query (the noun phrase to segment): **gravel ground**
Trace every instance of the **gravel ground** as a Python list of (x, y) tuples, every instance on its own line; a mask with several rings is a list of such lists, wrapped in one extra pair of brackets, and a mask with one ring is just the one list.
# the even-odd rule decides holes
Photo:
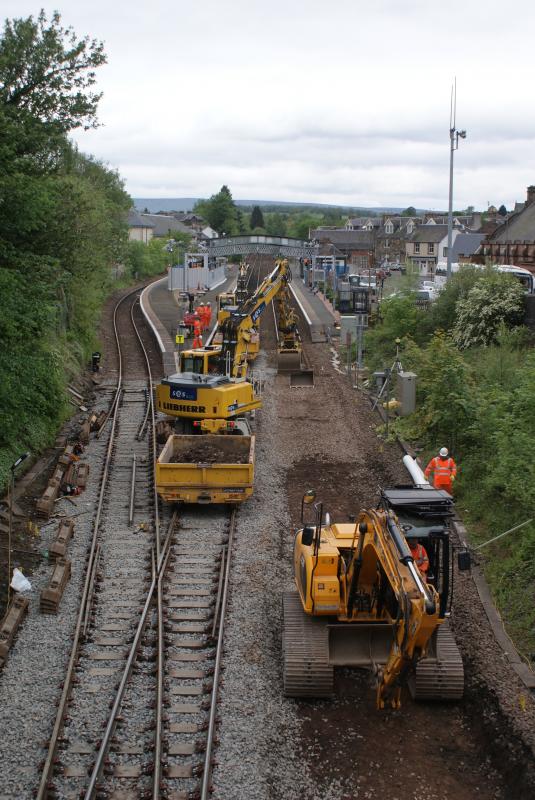
[[(75, 525), (74, 536), (69, 544), (68, 555), (72, 562), (72, 573), (61, 601), (58, 616), (39, 614), (39, 599), (41, 590), (48, 586), (53, 569), (53, 565), (46, 560), (30, 576), (32, 585), (29, 613), (9, 654), (7, 662), (0, 674), (0, 705), (9, 712), (3, 714), (0, 723), (0, 739), (2, 743), (2, 764), (9, 769), (0, 770), (0, 798), (32, 798), (39, 781), (41, 763), (46, 754), (44, 746), (55, 719), (58, 689), (68, 663), (71, 636), (76, 620), (85, 567), (85, 557), (92, 530), (93, 515), (98, 493), (98, 475), (107, 444), (105, 435), (99, 440), (93, 439), (80, 460), (90, 465), (90, 480), (84, 493), (75, 499), (76, 507), (66, 499), (57, 503), (57, 512), (74, 517)], [(59, 523), (55, 522), (41, 529), (39, 549), (46, 550), (55, 537)], [(102, 391), (99, 406), (108, 406), (113, 393)]]
[[(328, 346), (306, 347), (316, 375), (316, 389), (289, 389), (262, 354), (266, 377), (263, 408), (257, 415), (257, 452), (255, 494), (240, 512), (231, 603), (227, 626), (224, 683), (222, 690), (220, 740), (213, 780), (217, 800), (336, 800), (353, 800), (386, 796), (391, 800), (449, 800), (531, 798), (534, 794), (527, 740), (533, 712), (533, 698), (524, 696), (520, 712), (518, 685), (502, 654), (497, 651), (473, 586), (457, 585), (456, 630), (464, 654), (467, 674), (466, 699), (458, 704), (415, 704), (405, 695), (400, 712), (377, 712), (370, 675), (345, 669), (337, 674), (334, 701), (298, 702), (282, 697), (281, 650), (281, 593), (292, 586), (291, 564), (292, 526), (298, 524), (302, 492), (313, 485), (334, 519), (342, 519), (375, 501), (377, 487), (407, 480), (399, 449), (376, 438), (377, 421), (368, 404), (333, 367)], [(514, 701), (508, 714), (500, 698), (504, 695)], [(269, 346), (269, 334), (262, 330), (262, 345)], [(521, 741), (518, 718), (523, 714), (523, 737)]]

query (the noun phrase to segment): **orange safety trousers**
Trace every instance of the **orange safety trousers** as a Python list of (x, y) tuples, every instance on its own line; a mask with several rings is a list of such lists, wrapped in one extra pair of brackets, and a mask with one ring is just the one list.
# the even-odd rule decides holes
[(425, 477), (428, 478), (430, 473), (433, 472), (433, 486), (438, 489), (444, 489), (451, 493), (452, 487), (452, 477), (456, 476), (457, 470), (455, 462), (451, 457), (444, 459), (437, 456), (430, 461), (425, 470)]

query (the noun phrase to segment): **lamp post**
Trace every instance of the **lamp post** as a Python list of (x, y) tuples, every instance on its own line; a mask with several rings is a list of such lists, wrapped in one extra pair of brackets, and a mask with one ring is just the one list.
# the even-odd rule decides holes
[(466, 139), (466, 130), (457, 131), (455, 126), (456, 110), (456, 82), (455, 82), (452, 93), (450, 112), (450, 164), (449, 187), (448, 225), (447, 263), (447, 271), (446, 280), (450, 280), (452, 268), (452, 223), (453, 219), (452, 215), (453, 203), (453, 173), (454, 151), (458, 149), (459, 143), (459, 138)]
[(10, 469), (9, 494), (9, 512), (8, 535), (8, 561), (7, 584), (7, 604), (6, 609), (8, 609), (10, 601), (11, 567), (11, 547), (12, 525), (12, 506), (14, 498), (14, 478), (16, 470), (25, 459), (29, 456), (29, 452), (25, 452), (12, 464)]

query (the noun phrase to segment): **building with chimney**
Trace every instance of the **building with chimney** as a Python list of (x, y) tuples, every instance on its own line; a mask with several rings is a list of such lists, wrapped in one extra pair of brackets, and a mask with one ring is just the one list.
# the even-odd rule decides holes
[(527, 195), (526, 202), (517, 210), (519, 204), (515, 204), (515, 211), (506, 217), (503, 223), (484, 239), (472, 260), (477, 263), (506, 264), (524, 267), (535, 273), (535, 185), (529, 185), (527, 189)]

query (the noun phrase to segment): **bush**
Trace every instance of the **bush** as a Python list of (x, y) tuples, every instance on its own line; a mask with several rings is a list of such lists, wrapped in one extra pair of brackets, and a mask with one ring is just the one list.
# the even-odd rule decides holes
[(511, 327), (522, 324), (524, 309), (524, 289), (515, 278), (505, 274), (495, 272), (486, 274), (471, 287), (465, 296), (458, 299), (456, 306), (456, 318), (453, 330), (453, 337), (461, 349), (477, 346), (486, 346), (496, 342), (501, 326)]

